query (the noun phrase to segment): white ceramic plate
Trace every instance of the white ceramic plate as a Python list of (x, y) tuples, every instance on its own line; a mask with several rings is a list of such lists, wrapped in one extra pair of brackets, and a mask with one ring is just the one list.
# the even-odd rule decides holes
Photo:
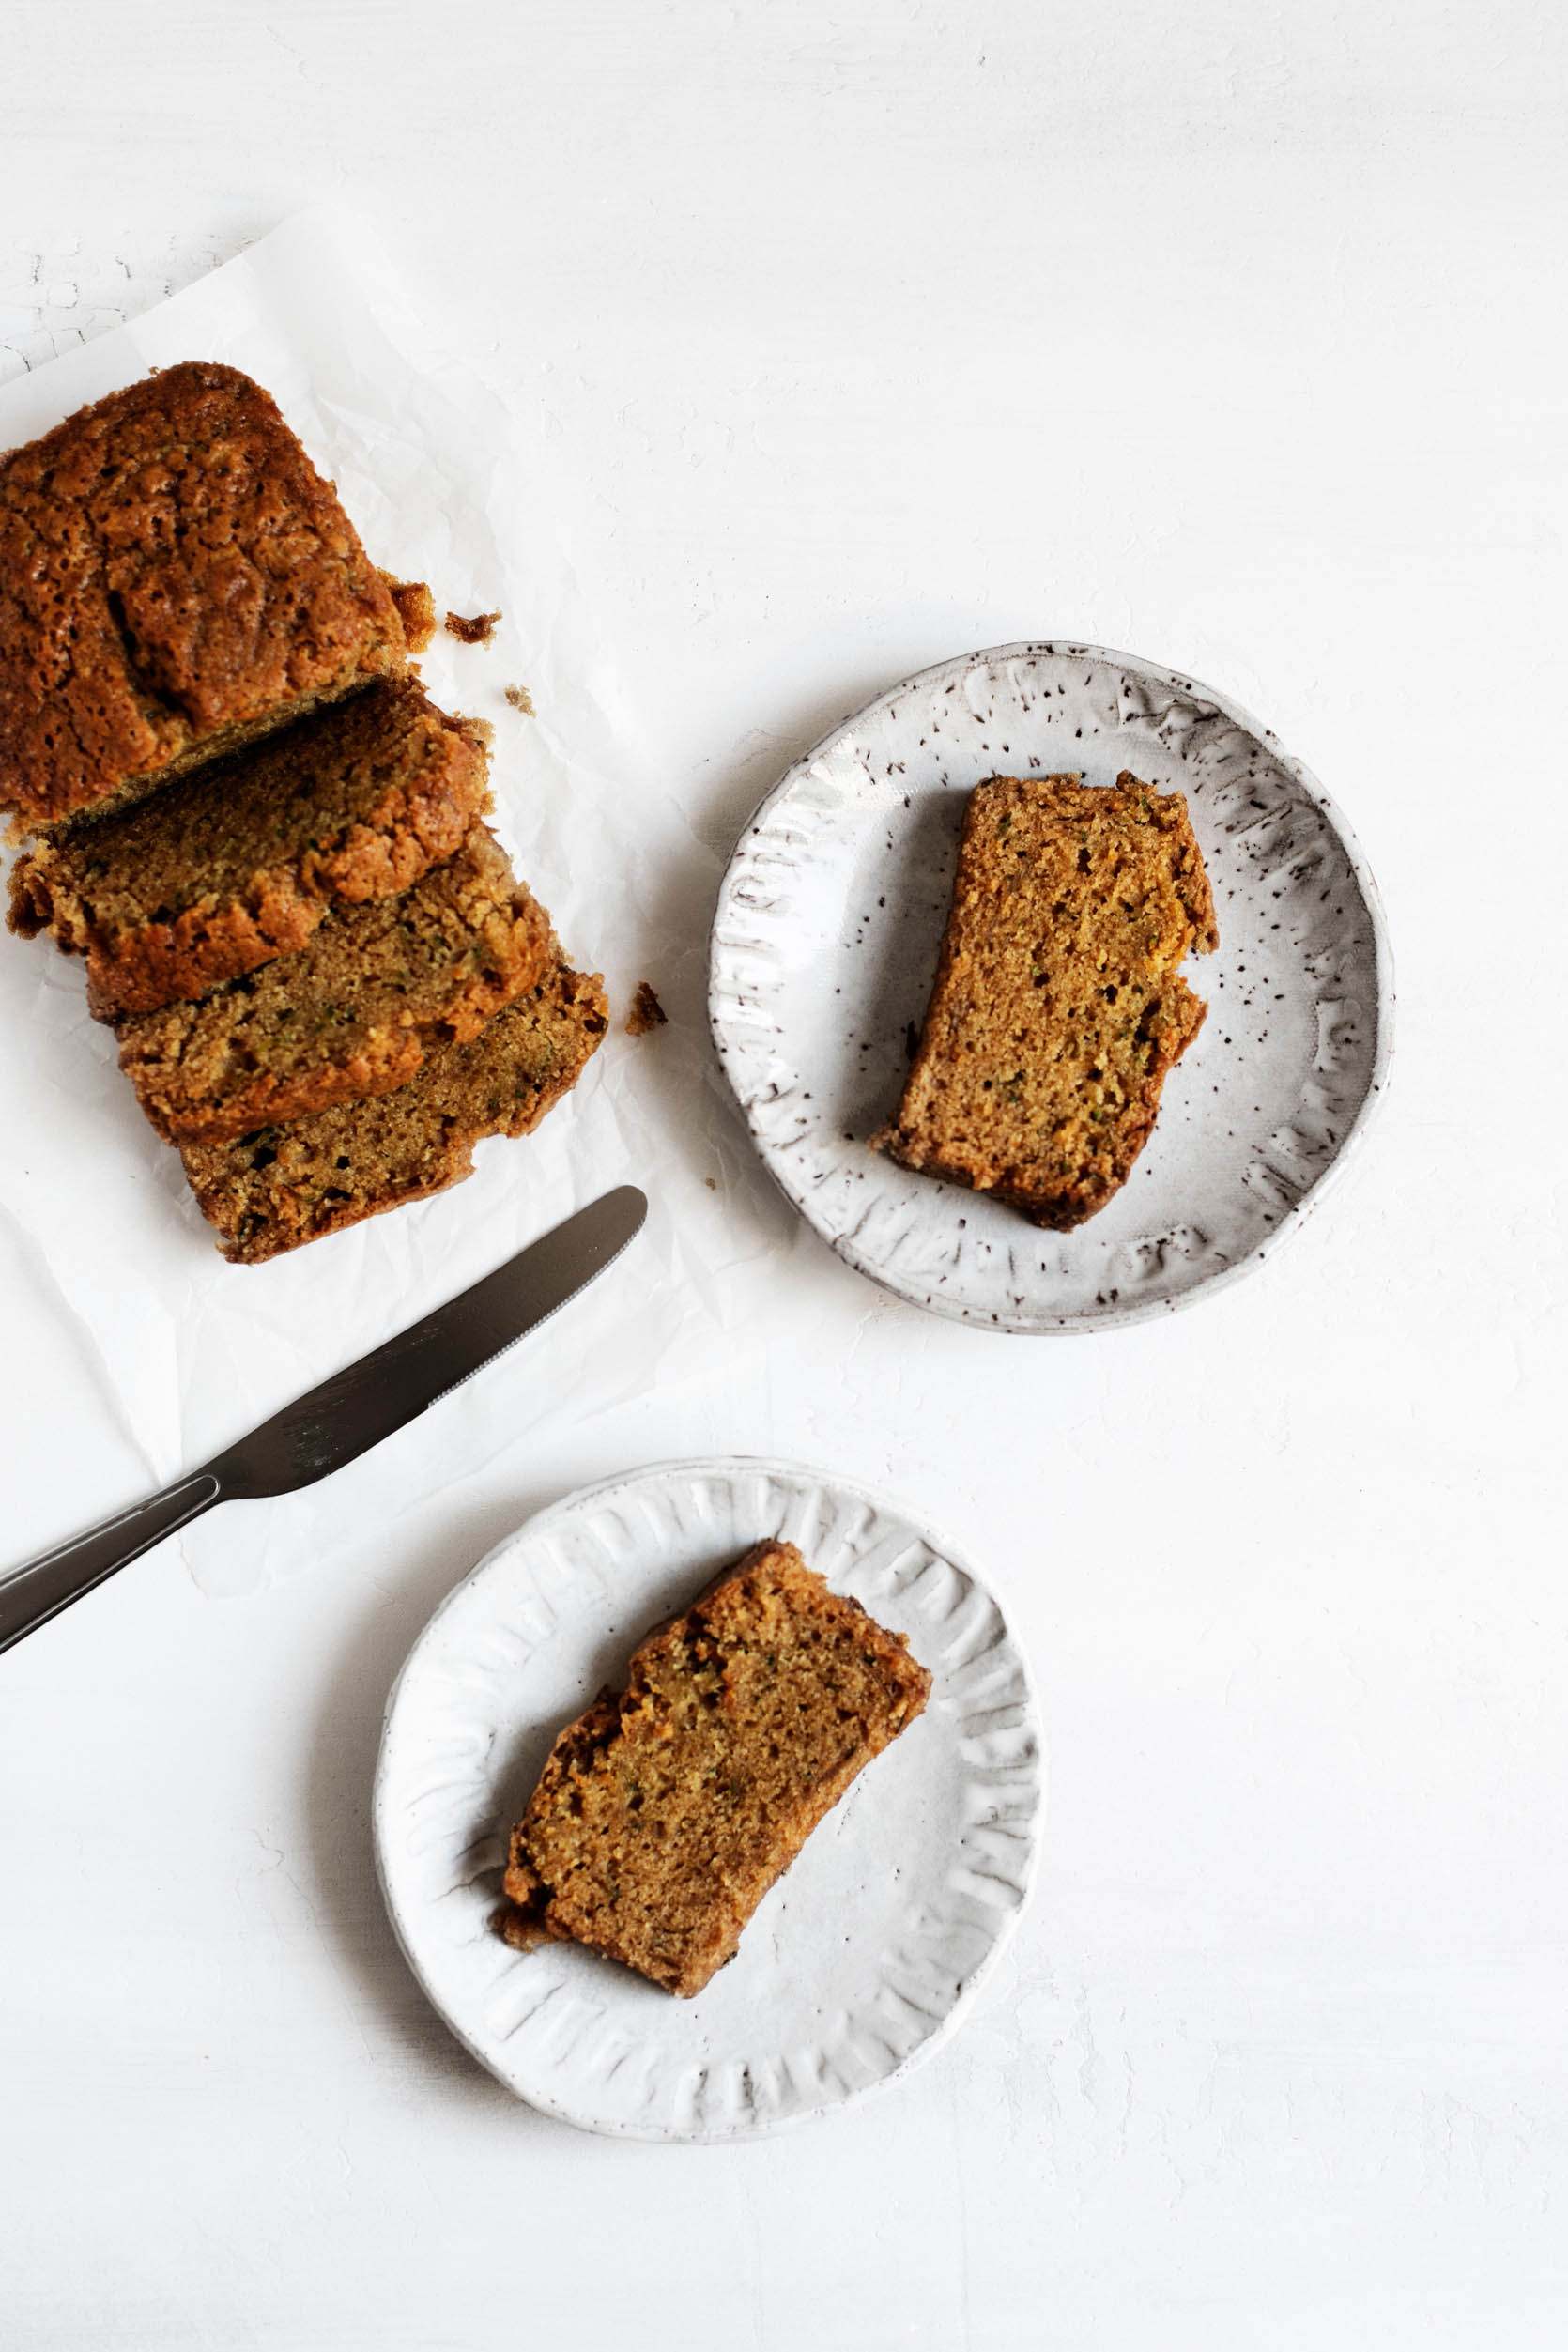
[[(745, 830), (721, 885), (712, 940), (710, 1012), (718, 1053), (767, 1167), (807, 1221), (851, 1264), (907, 1299), (950, 1316), (1016, 1332), (1078, 1332), (1161, 1314), (1258, 1264), (1315, 1201), (1363, 1126), (1384, 1081), (1391, 1042), (1391, 967), (1376, 885), (1347, 827), (1313, 776), (1233, 701), (1155, 665), (1101, 648), (1055, 642), (1013, 645), (956, 659), (904, 682), (829, 734), (766, 797)], [(1219, 917), (1220, 949), (1187, 967), (1209, 1017), (1168, 1081), (1154, 1132), (1121, 1193), (1077, 1232), (1053, 1236), (984, 1196), (900, 1169), (866, 1144), (896, 1108), (935, 972), (966, 796), (986, 776), (1080, 770), (1091, 784), (1110, 784), (1124, 767), (1160, 789), (1183, 791), (1208, 870)]]
[[(996, 1601), (953, 1549), (866, 1488), (778, 1462), (729, 1458), (657, 1467), (585, 1490), (527, 1523), (446, 1599), (414, 1647), (389, 1700), (373, 1806), (377, 1859), (392, 1924), (417, 1978), (456, 2036), (508, 2086), (537, 2107), (584, 2128), (628, 2137), (710, 2142), (755, 2136), (818, 2115), (908, 2071), (948, 2036), (1016, 1924), (1029, 1886), (1044, 1806), (1044, 1757), (1027, 1673)], [(522, 1810), (557, 1730), (623, 1670), (640, 1636), (761, 1537), (795, 1541), (810, 1563), (898, 1632), (936, 1678), (928, 1711), (866, 1770), (752, 1918), (734, 1960), (694, 2000), (678, 2001), (618, 1965), (570, 1944), (518, 1956), (493, 1931), (507, 1827)]]

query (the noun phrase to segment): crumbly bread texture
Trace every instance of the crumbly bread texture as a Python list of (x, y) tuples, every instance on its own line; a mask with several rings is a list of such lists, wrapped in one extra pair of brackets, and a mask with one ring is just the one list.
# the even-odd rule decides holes
[(446, 614), (445, 626), (448, 633), (465, 644), (488, 644), (503, 616), (500, 610), (468, 617), (450, 611)]
[(185, 1146), (182, 1165), (203, 1213), (217, 1229), (223, 1255), (235, 1263), (256, 1264), (367, 1218), (440, 1191), (471, 1174), (474, 1145), (486, 1136), (524, 1136), (573, 1087), (607, 1028), (607, 1006), (599, 976), (576, 973), (558, 958), (530, 989), (494, 1016), (476, 1038), (430, 1048), (415, 1078), (394, 1092), (340, 1105), (287, 1125), (269, 1125), (230, 1145)]
[(131, 796), (376, 677), (404, 669), (407, 641), (394, 600), (339, 503), (265, 391), (233, 367), (192, 361), (161, 371), (80, 411), (42, 438), (0, 459), (0, 806), (21, 828), (40, 828)]
[(668, 1017), (652, 985), (642, 980), (638, 986), (625, 1023), (626, 1033), (639, 1038), (668, 1023)]
[(1043, 1227), (1067, 1231), (1099, 1211), (1125, 1181), (1153, 1126), (1165, 1076), (1197, 1033), (1207, 1010), (1177, 970), (1189, 952), (1212, 952), (1218, 938), (1209, 887), (1182, 794), (1159, 792), (1124, 771), (1115, 788), (1085, 787), (1079, 776), (992, 779), (975, 790), (966, 808), (954, 895), (930, 1003), (897, 1116), (871, 1143), (905, 1166), (992, 1193)]
[(407, 893), (335, 912), (323, 920), (306, 946), (199, 999), (116, 1020), (121, 1062), (151, 1124), (168, 1141), (218, 1143), (241, 1137), (264, 1122), (282, 1121), (401, 1086), (412, 1077), (431, 1042), (473, 1038), (492, 1014), (533, 983), (556, 953), (547, 916), (513, 874), (504, 853), (484, 825), (475, 825), (454, 857), (426, 873)]
[(861, 1770), (924, 1710), (932, 1682), (900, 1637), (884, 1630), (854, 1600), (834, 1593), (792, 1544), (764, 1541), (708, 1587), (685, 1613), (649, 1634), (631, 1658), (624, 1692), (605, 1691), (557, 1740), (525, 1813), (511, 1834), (500, 1932), (520, 1950), (550, 1939), (573, 1939), (628, 1965), (678, 1996), (696, 1995), (730, 1956), (757, 1905)]
[(411, 656), (423, 653), (433, 640), (438, 625), (438, 614), (432, 592), (426, 583), (400, 581), (395, 576), (383, 572), (381, 576), (389, 590), (403, 627), (407, 652)]
[(29, 936), (47, 930), (61, 947), (86, 957), (89, 1008), (102, 1020), (190, 999), (304, 945), (330, 909), (405, 892), (431, 867), (453, 855), (488, 803), (485, 754), (470, 730), (443, 716), (408, 680), (379, 683), (243, 752), (211, 762), (142, 802), (38, 842), (18, 860), (10, 881), (9, 928)]

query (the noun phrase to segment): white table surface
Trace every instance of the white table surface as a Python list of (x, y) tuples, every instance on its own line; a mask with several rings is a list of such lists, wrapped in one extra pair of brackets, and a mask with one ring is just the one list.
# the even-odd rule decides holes
[[(665, 2346), (1556, 2347), (1568, 2326), (1564, 1581), (1551, 1339), (1560, 1307), (1563, 17), (1545, 0), (930, 6), (557, 0), (453, 10), (325, 0), (138, 10), (61, 0), (7, 11), (0, 218), (0, 379), (150, 305), (315, 195), (349, 191), (376, 212), (419, 301), (546, 454), (622, 709), (690, 814), (689, 854), (666, 879), (692, 951), (658, 978), (677, 1023), (701, 1030), (701, 934), (719, 859), (753, 800), (826, 724), (900, 674), (966, 648), (1050, 634), (1128, 647), (1224, 688), (1265, 718), (1342, 802), (1385, 889), (1402, 992), (1391, 1097), (1344, 1190), (1257, 1278), (1166, 1323), (1077, 1342), (1009, 1341), (942, 1324), (881, 1296), (793, 1226), (712, 1089), (688, 1104), (776, 1281), (750, 1337), (595, 1415), (542, 1460), (526, 1430), (439, 1513), (348, 1528), (332, 1566), (215, 1599), (167, 1545), (0, 1663), (0, 2338), (9, 2347), (474, 2347), (581, 2336)], [(436, 1599), (530, 1509), (626, 1466), (720, 1449), (787, 1454), (869, 1478), (947, 1529), (1005, 1583), (1047, 1708), (1054, 1786), (1038, 1901), (967, 2030), (910, 2084), (801, 2136), (728, 2151), (616, 2145), (546, 2122), (481, 2074), (425, 2007), (391, 1941), (368, 1852), (369, 1776), (389, 1681)], [(139, 1488), (146, 1468), (74, 1322), (2, 1231), (5, 1555), (19, 1559)]]

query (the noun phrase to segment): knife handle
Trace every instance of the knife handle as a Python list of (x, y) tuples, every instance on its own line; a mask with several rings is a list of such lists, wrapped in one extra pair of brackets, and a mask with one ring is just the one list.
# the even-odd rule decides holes
[(200, 1514), (223, 1497), (220, 1481), (211, 1471), (199, 1471), (0, 1577), (0, 1653), (14, 1644), (167, 1536)]

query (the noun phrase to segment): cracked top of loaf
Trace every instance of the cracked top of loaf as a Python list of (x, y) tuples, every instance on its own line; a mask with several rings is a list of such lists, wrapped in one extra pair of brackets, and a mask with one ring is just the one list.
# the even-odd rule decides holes
[(192, 361), (162, 370), (80, 411), (42, 438), (0, 458), (0, 807), (23, 828), (45, 828), (146, 792), (168, 777), (370, 680), (406, 668), (406, 635), (388, 582), (370, 561), (331, 485), (320, 476), (269, 395), (238, 369)]

